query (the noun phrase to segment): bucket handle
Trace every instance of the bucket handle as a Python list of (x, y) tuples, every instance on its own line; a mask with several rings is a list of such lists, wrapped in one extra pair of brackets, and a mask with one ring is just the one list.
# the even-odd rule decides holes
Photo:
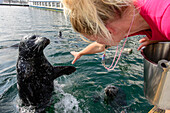
[[(163, 70), (160, 82), (158, 86), (158, 89), (154, 98), (153, 102), (154, 102), (158, 101), (159, 99), (158, 98), (160, 97), (162, 89), (163, 86), (166, 78), (166, 74), (170, 69), (170, 60), (169, 62), (166, 60), (160, 60), (158, 63), (158, 67), (162, 68)], [(157, 103), (158, 103), (159, 102), (157, 102)]]
[(159, 67), (164, 69), (164, 72), (166, 68), (168, 72), (169, 69), (170, 67), (170, 60), (168, 63), (168, 61), (163, 59), (163, 60), (158, 61), (158, 65)]

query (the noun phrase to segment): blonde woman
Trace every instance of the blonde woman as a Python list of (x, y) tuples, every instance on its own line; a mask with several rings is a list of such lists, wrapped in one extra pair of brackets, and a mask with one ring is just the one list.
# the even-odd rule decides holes
[(141, 39), (140, 42), (141, 44), (138, 49), (139, 50), (144, 46), (148, 45), (148, 44), (157, 42), (162, 41), (170, 41), (170, 0), (62, 0), (65, 8), (65, 13), (69, 15), (71, 24), (75, 31), (79, 33), (84, 36), (90, 40), (95, 41), (95, 42), (91, 44), (81, 51), (79, 52), (71, 52), (74, 56), (73, 65), (82, 55), (91, 54), (104, 51), (106, 45), (110, 46), (114, 46), (118, 45), (120, 41), (126, 37), (134, 35), (146, 34), (146, 37)]
[[(105, 45), (115, 46), (123, 39), (128, 35), (137, 35), (144, 34), (147, 36), (139, 41), (143, 44), (137, 49), (140, 50), (144, 46), (156, 42), (161, 41), (170, 40), (170, 0), (164, 0), (163, 1), (157, 0), (126, 0), (62, 0), (65, 7), (65, 12), (69, 15), (71, 23), (75, 31), (76, 31), (83, 35), (90, 40), (96, 41), (88, 46), (80, 52), (71, 52), (75, 57), (72, 63), (74, 64), (76, 60), (80, 58), (82, 55), (91, 54), (104, 51), (105, 49)], [(132, 24), (129, 34), (127, 34), (131, 24)], [(134, 21), (131, 20), (134, 18)]]

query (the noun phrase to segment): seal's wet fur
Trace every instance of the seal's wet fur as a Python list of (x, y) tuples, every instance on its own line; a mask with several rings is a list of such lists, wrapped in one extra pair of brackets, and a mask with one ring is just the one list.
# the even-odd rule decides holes
[(116, 109), (120, 109), (123, 107), (121, 106), (126, 106), (127, 105), (126, 100), (126, 95), (122, 89), (113, 85), (108, 85), (105, 89), (105, 99), (104, 99), (106, 103), (110, 105), (116, 110)]
[(48, 61), (44, 55), (43, 51), (46, 46), (50, 43), (50, 40), (44, 37), (40, 37), (35, 35), (33, 36), (27, 36), (22, 39), (19, 45), (19, 56), (17, 62), (16, 69), (17, 67), (17, 87), (19, 92), (19, 96), (22, 101), (22, 105), (27, 106), (34, 106), (38, 113), (38, 109), (43, 108), (45, 108), (50, 101), (51, 96), (54, 89), (54, 85), (53, 80), (63, 75), (68, 75), (72, 73), (76, 70), (75, 67), (71, 66), (61, 66), (53, 67)]
[(105, 95), (106, 93), (107, 97), (112, 98), (116, 97), (117, 94), (119, 90), (118, 87), (112, 85), (108, 85), (105, 89)]

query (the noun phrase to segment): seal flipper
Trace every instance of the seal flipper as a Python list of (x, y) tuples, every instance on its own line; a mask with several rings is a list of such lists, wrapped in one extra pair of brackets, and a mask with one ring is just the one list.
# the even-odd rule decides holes
[(63, 75), (68, 75), (76, 71), (76, 68), (72, 66), (56, 66), (58, 67), (54, 67), (54, 73), (52, 77), (52, 81), (53, 80)]

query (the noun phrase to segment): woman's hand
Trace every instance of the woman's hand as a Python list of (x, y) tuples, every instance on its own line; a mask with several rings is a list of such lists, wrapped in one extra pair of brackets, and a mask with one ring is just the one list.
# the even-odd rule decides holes
[(160, 42), (157, 40), (149, 40), (149, 38), (147, 37), (145, 37), (141, 39), (140, 38), (139, 42), (142, 43), (137, 50), (139, 51), (141, 48), (150, 44)]
[(97, 43), (98, 42), (94, 42), (90, 44), (89, 45), (79, 52), (74, 52), (76, 51), (69, 52), (74, 56), (74, 60), (72, 62), (73, 65), (82, 55), (93, 54), (97, 53), (102, 52), (105, 50), (105, 45)]
[(69, 52), (74, 56), (74, 61), (73, 59), (72, 64), (74, 64), (82, 55), (81, 56), (80, 52), (71, 51), (73, 52)]

